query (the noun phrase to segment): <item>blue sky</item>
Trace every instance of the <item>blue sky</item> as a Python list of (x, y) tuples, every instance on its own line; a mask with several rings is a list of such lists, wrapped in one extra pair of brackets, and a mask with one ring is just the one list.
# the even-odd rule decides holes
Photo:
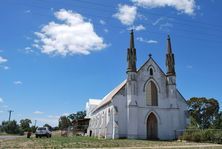
[(135, 43), (137, 50), (137, 63), (138, 69), (148, 58), (148, 54), (152, 53), (153, 57), (165, 72), (166, 38), (168, 33), (171, 35), (172, 45), (176, 61), (177, 87), (186, 99), (194, 96), (211, 98), (212, 97), (218, 99), (222, 105), (222, 96), (221, 89), (222, 77), (221, 60), (222, 53), (221, 49), (222, 45), (222, 22), (221, 18), (222, 10), (222, 1), (218, 0), (171, 0), (167, 1), (163, 0), (154, 1), (148, 0), (141, 0), (105, 1), (99, 0), (95, 1), (85, 0), (73, 1), (75, 0), (22, 0), (18, 1), (14, 0), (8, 0), (0, 3), (0, 122), (8, 119), (8, 110), (15, 110), (12, 114), (12, 119), (18, 120), (29, 117), (32, 121), (37, 120), (37, 125), (42, 125), (48, 123), (54, 126), (57, 125), (59, 116), (75, 112), (80, 110), (84, 110), (85, 104), (89, 98), (101, 98), (122, 81), (126, 78), (126, 50), (129, 45), (129, 29), (134, 28), (135, 32)]

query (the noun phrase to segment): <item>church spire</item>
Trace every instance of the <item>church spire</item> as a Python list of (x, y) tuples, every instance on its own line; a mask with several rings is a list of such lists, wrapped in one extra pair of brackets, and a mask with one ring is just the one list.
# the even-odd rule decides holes
[(130, 37), (130, 46), (127, 51), (127, 57), (128, 65), (127, 72), (136, 72), (136, 51), (134, 43), (134, 34), (133, 30), (131, 30)]
[(167, 49), (166, 60), (167, 74), (169, 76), (174, 76), (176, 75), (175, 70), (175, 64), (174, 55), (172, 51), (170, 36), (168, 34), (167, 41)]
[(168, 53), (172, 53), (171, 41), (170, 40), (170, 35), (168, 33), (167, 42), (167, 51)]
[(132, 49), (136, 48), (134, 46), (134, 34), (133, 30), (131, 30), (130, 35), (130, 48)]

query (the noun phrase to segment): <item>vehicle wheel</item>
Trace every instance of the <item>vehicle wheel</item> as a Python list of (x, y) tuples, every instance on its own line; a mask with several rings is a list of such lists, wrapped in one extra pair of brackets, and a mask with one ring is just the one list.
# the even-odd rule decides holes
[(51, 138), (52, 136), (50, 133), (49, 137)]
[(36, 138), (38, 138), (38, 135), (36, 135)]

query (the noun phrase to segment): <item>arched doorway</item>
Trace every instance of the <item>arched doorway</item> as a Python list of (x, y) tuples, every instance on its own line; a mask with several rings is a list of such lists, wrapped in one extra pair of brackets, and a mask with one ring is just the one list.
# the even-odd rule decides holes
[(147, 121), (147, 139), (158, 139), (158, 125), (156, 116), (152, 113), (148, 116)]

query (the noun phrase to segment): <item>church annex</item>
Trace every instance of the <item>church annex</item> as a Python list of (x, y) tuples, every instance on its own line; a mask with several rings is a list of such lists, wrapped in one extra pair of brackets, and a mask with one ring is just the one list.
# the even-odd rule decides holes
[(183, 130), (186, 128), (188, 120), (187, 113), (187, 105), (185, 100), (176, 87), (176, 77), (174, 56), (171, 45), (169, 34), (167, 40), (167, 47), (166, 62), (167, 72), (165, 74), (154, 60), (150, 54), (148, 59), (138, 70), (136, 67), (136, 49), (134, 45), (134, 34), (132, 29), (130, 36), (130, 46), (127, 50), (127, 60), (128, 64), (127, 71), (127, 79), (122, 82), (101, 100), (95, 99), (89, 99), (86, 105), (87, 118), (90, 118), (89, 126), (87, 132), (88, 136), (95, 136), (109, 138), (126, 138), (149, 139), (171, 140), (176, 138), (176, 132)]

